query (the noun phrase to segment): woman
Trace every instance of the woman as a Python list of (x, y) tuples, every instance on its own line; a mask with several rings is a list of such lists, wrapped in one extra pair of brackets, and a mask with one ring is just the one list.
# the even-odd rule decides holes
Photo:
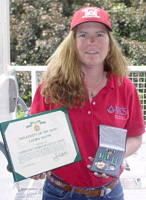
[[(140, 101), (135, 87), (131, 81), (126, 77), (127, 71), (127, 64), (112, 34), (112, 29), (107, 12), (97, 7), (89, 7), (79, 10), (74, 14), (69, 35), (65, 39), (60, 45), (52, 56), (48, 59), (48, 68), (44, 75), (43, 81), (39, 86), (36, 92), (31, 108), (31, 114), (33, 114), (62, 107), (67, 108), (71, 123), (75, 134), (82, 158), (82, 161), (48, 172), (44, 187), (43, 200), (66, 199), (72, 199), (76, 200), (81, 199), (88, 199), (92, 200), (99, 199), (104, 199), (123, 200), (124, 198), (122, 187), (119, 179), (107, 176), (106, 174), (100, 174), (90, 171), (91, 164), (98, 148), (99, 137), (98, 132), (98, 128), (100, 124), (127, 129), (126, 152), (125, 157), (129, 156), (135, 152), (140, 147), (142, 140), (142, 135), (144, 132), (144, 123)], [(34, 177), (35, 179), (44, 178), (46, 174), (41, 174)]]

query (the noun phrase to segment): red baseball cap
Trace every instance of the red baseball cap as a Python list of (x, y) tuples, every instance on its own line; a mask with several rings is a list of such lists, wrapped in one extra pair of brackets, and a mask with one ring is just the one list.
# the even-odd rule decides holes
[(109, 28), (110, 31), (112, 31), (112, 29), (109, 17), (107, 12), (101, 9), (102, 8), (94, 7), (87, 7), (83, 8), (79, 10), (74, 13), (73, 18), (71, 24), (70, 30), (71, 30), (78, 25), (85, 22), (97, 22), (101, 23), (105, 25)]

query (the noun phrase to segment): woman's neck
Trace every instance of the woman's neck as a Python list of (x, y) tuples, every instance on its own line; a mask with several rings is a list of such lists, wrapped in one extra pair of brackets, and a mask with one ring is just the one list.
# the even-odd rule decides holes
[(87, 92), (89, 96), (90, 101), (92, 101), (93, 98), (99, 93), (102, 88), (106, 86), (107, 80), (107, 72), (106, 72), (102, 70), (90, 70), (87, 74), (87, 71), (84, 72), (84, 84), (86, 88)]
[(84, 72), (84, 82), (85, 86), (92, 88), (90, 89), (94, 88), (93, 89), (103, 81), (106, 79), (106, 73), (103, 69), (99, 69), (93, 70), (89, 69), (91, 70), (86, 70), (82, 71)]

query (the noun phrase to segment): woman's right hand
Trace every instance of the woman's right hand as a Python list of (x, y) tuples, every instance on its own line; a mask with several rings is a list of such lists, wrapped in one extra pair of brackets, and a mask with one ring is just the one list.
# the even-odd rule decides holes
[(51, 171), (47, 171), (49, 172), (39, 174), (32, 177), (31, 178), (35, 180), (44, 179), (46, 175), (47, 176), (50, 176), (51, 175)]

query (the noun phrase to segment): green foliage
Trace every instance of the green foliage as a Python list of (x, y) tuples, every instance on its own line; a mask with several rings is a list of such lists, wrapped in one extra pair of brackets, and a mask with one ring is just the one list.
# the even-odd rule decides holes
[(31, 89), (31, 77), (30, 73), (22, 72), (18, 72), (17, 71), (16, 76), (18, 82), (19, 88), (19, 93), (20, 97), (24, 100), (28, 107), (30, 107), (31, 103), (31, 96), (32, 98)]
[(17, 113), (17, 119), (22, 118), (24, 117), (25, 113), (22, 109), (23, 108), (19, 108), (18, 106)]
[[(53, 1), (49, 0), (38, 0), (34, 1), (24, 0), (11, 0), (11, 44), (11, 60), (13, 64), (22, 65), (45, 65), (46, 61), (65, 37), (69, 30), (70, 24), (72, 18), (72, 14), (78, 9), (84, 6), (97, 6), (107, 10), (109, 13), (111, 20), (112, 26), (114, 30), (114, 34), (122, 47), (123, 51), (132, 64), (139, 65), (145, 65), (145, 57), (146, 25), (146, 2), (143, 0), (140, 1), (136, 0), (113, 0), (109, 1), (107, 0), (103, 1), (97, 0), (82, 1), (78, 0), (65, 0), (61, 1), (57, 0)], [(142, 59), (138, 59), (139, 55), (142, 55)], [(133, 44), (136, 46), (133, 49)]]
[(32, 96), (31, 90), (30, 92), (29, 90), (27, 95), (26, 92), (23, 97), (23, 98), (25, 102), (29, 102), (31, 100)]
[[(69, 30), (72, 17), (73, 13), (77, 10), (83, 7), (88, 6), (95, 6), (100, 7), (108, 11), (111, 21), (114, 32), (113, 32), (116, 38), (120, 44), (124, 53), (129, 61), (129, 65), (146, 65), (146, 0), (103, 0), (105, 1), (97, 0), (87, 0), (89, 1), (81, 0), (53, 0), (55, 1), (47, 0), (38, 0), (34, 1), (26, 0), (10, 0), (10, 9), (11, 19), (10, 17), (11, 28), (10, 32), (11, 36), (11, 61), (13, 65), (45, 65), (47, 60), (52, 54), (67, 34)], [(30, 84), (31, 78), (30, 74), (18, 73), (17, 77), (20, 90), (21, 96), (24, 99), (29, 103), (30, 96)]]
[(139, 97), (141, 101), (142, 99), (143, 101), (144, 95), (143, 93), (139, 93)]
[(132, 5), (133, 0), (116, 0), (113, 2), (118, 3), (124, 3), (127, 7), (131, 7)]

